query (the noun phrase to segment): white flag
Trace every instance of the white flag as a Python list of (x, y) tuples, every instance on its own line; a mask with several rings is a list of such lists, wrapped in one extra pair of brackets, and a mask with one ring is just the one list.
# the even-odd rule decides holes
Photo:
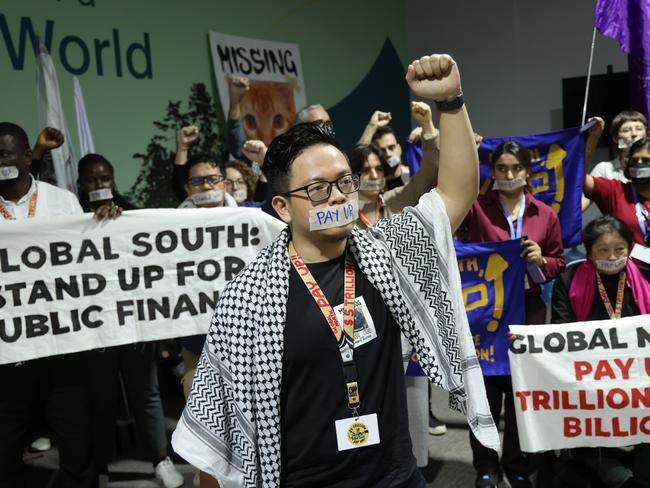
[(78, 131), (80, 150), (80, 158), (89, 153), (95, 153), (94, 143), (90, 129), (83, 95), (79, 80), (75, 75), (73, 81), (74, 98), (75, 106), (76, 119)]
[(57, 186), (76, 192), (77, 170), (69, 135), (65, 121), (61, 100), (57, 76), (51, 57), (41, 41), (39, 47), (39, 52), (36, 58), (37, 66), (37, 105), (39, 124), (39, 128), (52, 127), (58, 129), (63, 133), (65, 140), (64, 144), (59, 148), (51, 151)]

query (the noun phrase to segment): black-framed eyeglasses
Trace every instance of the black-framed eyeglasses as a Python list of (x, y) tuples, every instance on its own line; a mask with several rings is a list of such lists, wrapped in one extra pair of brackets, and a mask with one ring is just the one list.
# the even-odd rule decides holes
[(349, 194), (359, 191), (360, 179), (358, 174), (346, 174), (333, 181), (319, 181), (311, 183), (302, 187), (291, 190), (283, 194), (283, 196), (288, 197), (299, 191), (307, 191), (307, 197), (314, 203), (319, 203), (329, 199), (330, 195), (331, 195), (332, 185), (336, 184), (339, 191), (343, 194)]
[(215, 186), (224, 181), (225, 177), (221, 175), (209, 175), (207, 176), (198, 176), (189, 178), (188, 182), (190, 186), (198, 187), (203, 185), (207, 183), (211, 186)]

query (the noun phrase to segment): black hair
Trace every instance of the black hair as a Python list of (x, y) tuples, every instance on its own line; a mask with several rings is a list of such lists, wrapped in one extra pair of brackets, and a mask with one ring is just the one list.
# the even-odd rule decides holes
[(631, 229), (623, 222), (617, 218), (611, 215), (604, 215), (593, 220), (586, 225), (582, 232), (583, 241), (588, 255), (590, 254), (592, 246), (595, 244), (596, 240), (604, 234), (616, 232), (628, 243), (628, 250), (631, 250), (634, 240), (634, 235)]
[(491, 168), (494, 168), (497, 162), (503, 154), (510, 154), (516, 158), (522, 166), (523, 166), (529, 171), (532, 169), (531, 154), (529, 150), (515, 141), (505, 141), (499, 145), (491, 155), (490, 158), (490, 164)]
[(359, 174), (363, 172), (365, 162), (369, 159), (370, 155), (373, 154), (378, 158), (385, 175), (389, 177), (394, 170), (387, 162), (380, 149), (376, 146), (372, 144), (358, 144), (352, 149), (347, 154), (351, 169), (353, 173)]
[(289, 191), (290, 166), (299, 155), (309, 147), (320, 144), (333, 146), (344, 154), (334, 135), (332, 128), (327, 124), (322, 125), (310, 123), (302, 123), (294, 126), (284, 133), (276, 137), (270, 144), (266, 153), (262, 170), (275, 194), (281, 195)]
[(395, 135), (395, 133), (393, 129), (390, 125), (386, 125), (384, 126), (378, 127), (371, 139), (373, 142), (383, 137), (384, 135), (391, 134)]
[(204, 163), (220, 169), (221, 173), (225, 175), (225, 172), (223, 166), (220, 161), (218, 156), (212, 153), (204, 153), (202, 154), (197, 154), (191, 157), (188, 161), (186, 165), (187, 173), (189, 178), (190, 169), (194, 166), (198, 164)]
[(632, 157), (634, 153), (635, 153), (645, 148), (650, 150), (650, 138), (645, 137), (638, 140), (633, 143), (630, 147), (628, 154), (628, 158)]
[(0, 136), (10, 136), (16, 140), (22, 147), (26, 151), (31, 150), (28, 137), (25, 131), (19, 126), (13, 123), (9, 122), (0, 122)]
[(97, 164), (103, 164), (109, 167), (113, 175), (114, 173), (114, 168), (112, 164), (103, 156), (99, 154), (93, 153), (89, 153), (84, 156), (79, 160), (78, 165), (78, 176), (87, 168), (92, 165)]
[(630, 174), (629, 169), (629, 162), (635, 153), (645, 148), (646, 149), (650, 150), (650, 138), (645, 137), (638, 140), (633, 143), (630, 147), (627, 155), (626, 162), (624, 169), (624, 174), (629, 180), (633, 180)]

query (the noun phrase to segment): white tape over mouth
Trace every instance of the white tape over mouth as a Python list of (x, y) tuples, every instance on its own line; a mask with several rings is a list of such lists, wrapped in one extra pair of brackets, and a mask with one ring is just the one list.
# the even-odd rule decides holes
[(382, 178), (374, 180), (367, 180), (361, 179), (360, 184), (360, 191), (379, 191), (383, 190), (386, 184), (385, 178)]
[(401, 163), (401, 159), (397, 156), (392, 156), (386, 159), (386, 160), (389, 166), (393, 168), (400, 164)]
[(638, 138), (631, 139), (619, 138), (618, 141), (618, 149), (627, 149), (631, 147), (636, 141), (641, 139), (643, 137), (636, 137)]
[(220, 202), (224, 200), (224, 190), (210, 190), (203, 192), (194, 194), (189, 197), (197, 207), (200, 207)]
[(96, 190), (88, 192), (88, 196), (89, 202), (94, 202), (98, 201), (111, 200), (113, 197), (112, 190), (108, 188), (104, 188)]
[(599, 271), (608, 272), (620, 272), (626, 265), (627, 261), (627, 257), (623, 258), (613, 261), (609, 260), (596, 260), (595, 263), (596, 267)]
[(643, 167), (638, 167), (630, 166), (629, 168), (630, 176), (633, 178), (646, 178), (650, 177), (650, 167), (647, 166)]
[(15, 166), (0, 166), (0, 180), (4, 181), (6, 180), (10, 180), (18, 178), (19, 174), (19, 169)]
[(247, 197), (247, 191), (245, 190), (236, 190), (228, 193), (234, 198), (237, 203), (240, 203), (245, 201)]
[(324, 207), (310, 210), (309, 222), (311, 231), (343, 226), (347, 225), (356, 221), (358, 217), (358, 200), (356, 199), (340, 205)]
[(521, 178), (515, 178), (511, 180), (495, 180), (493, 186), (493, 190), (512, 190), (520, 188), (525, 187), (527, 183), (525, 179)]

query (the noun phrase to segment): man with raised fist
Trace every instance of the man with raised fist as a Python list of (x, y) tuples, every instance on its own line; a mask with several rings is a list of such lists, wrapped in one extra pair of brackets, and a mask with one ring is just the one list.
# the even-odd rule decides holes
[(401, 332), (416, 350), (421, 365), (431, 381), (450, 392), (450, 405), (465, 413), (473, 433), (487, 446), (498, 449), (499, 440), (486, 398), (482, 378), (464, 310), (452, 236), (478, 194), (478, 159), (471, 125), (464, 105), (458, 68), (449, 55), (429, 55), (411, 63), (405, 79), (416, 95), (436, 101), (440, 112), (440, 163), (438, 187), (422, 196), (417, 204), (388, 219), (380, 219), (368, 232), (355, 227), (359, 182), (328, 125), (298, 124), (270, 143), (262, 169), (274, 190), (273, 207), (289, 227), (229, 284), (217, 305), (187, 405), (173, 438), (174, 450), (205, 473), (202, 486), (240, 487), (319, 486), (422, 488), (426, 485), (413, 457), (408, 426), (400, 337)]

